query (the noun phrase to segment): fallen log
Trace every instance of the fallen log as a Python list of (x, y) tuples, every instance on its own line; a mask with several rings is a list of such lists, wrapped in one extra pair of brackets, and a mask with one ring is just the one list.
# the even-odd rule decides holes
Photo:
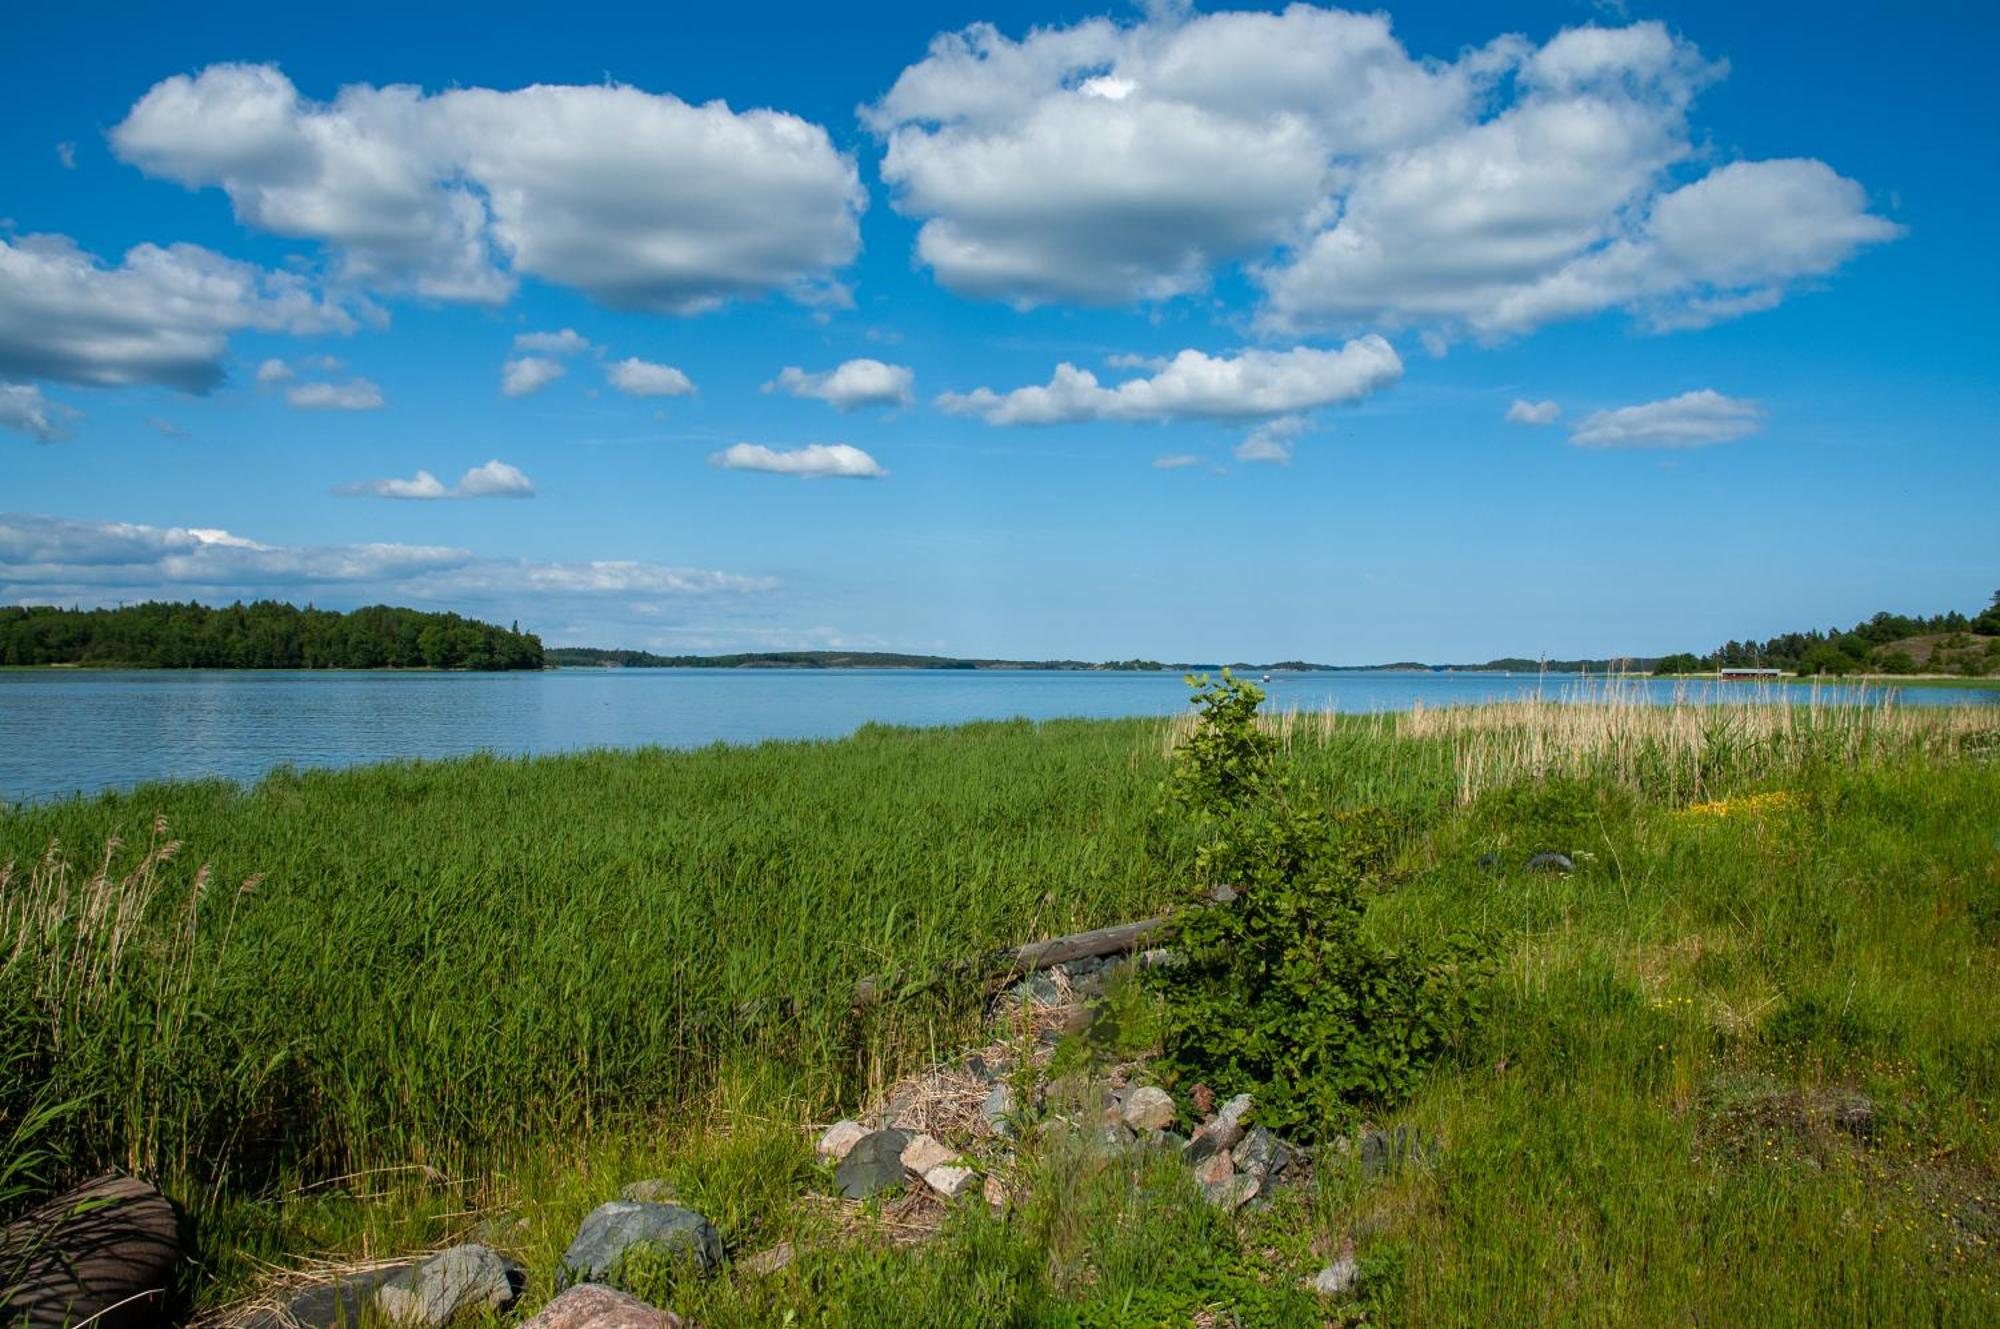
[(134, 1178), (105, 1177), (50, 1200), (7, 1226), (0, 1236), (0, 1325), (7, 1329), (60, 1329), (90, 1321), (95, 1329), (118, 1329), (164, 1323), (168, 1297), (181, 1254), (178, 1215), (158, 1189)]
[(1165, 916), (1121, 924), (1011, 947), (980, 958), (950, 964), (927, 978), (897, 987), (889, 977), (873, 976), (860, 980), (854, 991), (854, 1006), (865, 1007), (880, 1001), (894, 988), (897, 995), (908, 996), (956, 979), (979, 978), (996, 981), (1074, 961), (1130, 953), (1165, 937), (1172, 929), (1172, 919)]

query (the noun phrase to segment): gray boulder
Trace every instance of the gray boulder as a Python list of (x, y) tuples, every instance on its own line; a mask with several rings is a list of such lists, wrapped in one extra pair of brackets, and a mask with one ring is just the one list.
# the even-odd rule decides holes
[(1064, 998), (1063, 990), (1055, 978), (1048, 973), (1035, 973), (1015, 984), (1012, 991), (1016, 999), (1024, 1005), (1041, 1008), (1049, 1008), (1063, 1004)]
[(836, 1169), (835, 1180), (842, 1195), (847, 1199), (858, 1200), (905, 1185), (906, 1172), (901, 1156), (913, 1137), (907, 1132), (893, 1128), (871, 1132), (853, 1145)]
[(626, 1257), (645, 1251), (690, 1258), (702, 1273), (713, 1272), (722, 1262), (723, 1248), (719, 1234), (703, 1215), (676, 1205), (620, 1200), (605, 1203), (586, 1217), (563, 1257), (557, 1274), (560, 1288), (580, 1283), (612, 1283)]
[(1294, 1164), (1295, 1152), (1267, 1128), (1253, 1127), (1233, 1151), (1234, 1160), (1239, 1170), (1256, 1178), (1267, 1185), (1282, 1176)]
[(282, 1308), (256, 1312), (244, 1321), (245, 1329), (350, 1329), (362, 1322), (365, 1309), (372, 1304), (376, 1293), (384, 1284), (413, 1270), (413, 1264), (398, 1264), (364, 1272), (344, 1275), (300, 1291)]
[(516, 1300), (525, 1281), (524, 1269), (484, 1245), (469, 1244), (451, 1248), (416, 1266), (401, 1271), (377, 1288), (373, 1303), (385, 1317), (401, 1324), (431, 1327), (442, 1325), (467, 1308), (503, 1310)]
[(1015, 1102), (1011, 1087), (1004, 1083), (996, 1083), (982, 1102), (980, 1110), (982, 1117), (997, 1137), (1009, 1138), (1015, 1134)]
[(1551, 851), (1545, 851), (1533, 855), (1526, 861), (1525, 868), (1529, 871), (1567, 874), (1575, 871), (1575, 864), (1568, 855)]

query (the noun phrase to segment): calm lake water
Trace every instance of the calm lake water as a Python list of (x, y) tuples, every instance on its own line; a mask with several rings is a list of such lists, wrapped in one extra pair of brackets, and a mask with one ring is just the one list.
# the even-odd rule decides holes
[[(572, 669), (538, 673), (472, 674), (333, 672), (0, 671), (0, 801), (27, 802), (175, 777), (220, 776), (249, 783), (278, 765), (337, 766), (413, 757), (436, 758), (487, 750), (509, 754), (648, 745), (676, 747), (841, 736), (868, 722), (932, 726), (978, 719), (1169, 715), (1186, 705), (1186, 688), (1177, 674), (856, 670), (825, 671)], [(1273, 706), (1365, 712), (1533, 696), (1578, 696), (1574, 678), (1370, 671), (1278, 674), (1269, 687)], [(1762, 684), (1622, 683), (1662, 702), (1683, 691), (1697, 697), (1756, 695)], [(1899, 695), (1905, 704), (1996, 703), (2000, 692), (1912, 688)], [(1821, 697), (1861, 695), (1857, 689), (1826, 690)]]

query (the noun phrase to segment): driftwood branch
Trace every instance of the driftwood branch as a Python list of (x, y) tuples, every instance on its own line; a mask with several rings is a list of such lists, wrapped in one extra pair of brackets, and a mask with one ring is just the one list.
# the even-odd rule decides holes
[[(947, 966), (930, 977), (896, 989), (899, 995), (910, 995), (955, 979), (975, 977), (997, 980), (1078, 960), (1129, 953), (1163, 937), (1172, 929), (1171, 918), (1158, 917), (1025, 944)], [(872, 1005), (888, 994), (892, 982), (881, 975), (862, 979), (855, 987), (854, 1003), (858, 1008)]]

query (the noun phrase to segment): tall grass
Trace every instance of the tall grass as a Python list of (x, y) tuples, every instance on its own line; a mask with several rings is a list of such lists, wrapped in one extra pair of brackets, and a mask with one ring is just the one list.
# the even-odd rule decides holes
[[(11, 950), (0, 984), (12, 1045), (34, 1047), (6, 1096), (10, 1109), (36, 1078), (91, 1105), (70, 1132), (76, 1167), (139, 1164), (207, 1185), (326, 1176), (389, 1164), (470, 1165), (510, 1144), (563, 1137), (695, 1100), (732, 1059), (749, 1056), (791, 1068), (829, 1104), (887, 1064), (923, 1053), (977, 1012), (970, 989), (863, 1015), (849, 1009), (858, 978), (930, 969), (1002, 942), (1115, 920), (1169, 894), (1175, 854), (1149, 818), (1156, 765), (1134, 726), (1001, 724), (937, 733), (874, 729), (843, 743), (403, 764), (343, 772), (279, 773), (246, 791), (221, 783), (179, 784), (16, 812), (0, 823), (0, 861), (17, 863), (0, 915)], [(95, 871), (75, 869), (60, 846), (110, 843)], [(222, 885), (262, 875), (254, 892)]]

